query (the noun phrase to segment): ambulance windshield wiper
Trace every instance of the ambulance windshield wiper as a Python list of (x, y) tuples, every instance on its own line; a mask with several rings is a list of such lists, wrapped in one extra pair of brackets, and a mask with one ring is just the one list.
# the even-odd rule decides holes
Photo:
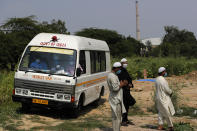
[(55, 73), (50, 71), (49, 73), (48, 71), (49, 75), (49, 76), (54, 75), (66, 76), (70, 76), (69, 77), (71, 76), (64, 73)]
[(29, 69), (25, 71), (25, 73), (30, 72), (43, 73), (47, 73), (47, 71), (41, 70), (37, 70), (33, 69), (35, 70), (31, 69)]
[(36, 72), (36, 71), (31, 69), (27, 69), (25, 72), (25, 73), (30, 72)]

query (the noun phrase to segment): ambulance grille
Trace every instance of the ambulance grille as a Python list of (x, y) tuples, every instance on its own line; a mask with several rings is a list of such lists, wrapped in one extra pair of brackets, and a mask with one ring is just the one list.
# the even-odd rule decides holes
[(53, 95), (56, 93), (72, 93), (70, 94), (74, 93), (74, 87), (72, 86), (65, 85), (61, 84), (49, 83), (45, 82), (41, 82), (29, 80), (15, 79), (15, 84), (14, 84), (16, 89), (17, 88), (30, 89), (31, 92), (36, 92), (45, 93)]

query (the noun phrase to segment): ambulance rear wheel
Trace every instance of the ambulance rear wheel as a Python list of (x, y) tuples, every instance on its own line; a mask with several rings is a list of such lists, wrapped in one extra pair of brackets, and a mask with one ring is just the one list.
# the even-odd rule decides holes
[(101, 96), (102, 94), (100, 92), (99, 98), (93, 102), (93, 106), (98, 107), (101, 100)]

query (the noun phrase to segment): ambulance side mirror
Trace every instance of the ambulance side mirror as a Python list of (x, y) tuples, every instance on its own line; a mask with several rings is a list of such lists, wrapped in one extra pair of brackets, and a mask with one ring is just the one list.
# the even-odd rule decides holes
[(82, 72), (80, 68), (77, 68), (76, 75), (77, 77), (81, 75)]

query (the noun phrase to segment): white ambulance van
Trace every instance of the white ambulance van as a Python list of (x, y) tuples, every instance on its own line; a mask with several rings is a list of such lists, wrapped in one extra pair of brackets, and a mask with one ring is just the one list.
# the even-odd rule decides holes
[(14, 88), (12, 97), (13, 101), (22, 103), (22, 110), (29, 110), (32, 106), (37, 105), (58, 108), (68, 108), (70, 107), (72, 111), (78, 112), (82, 106), (85, 106), (93, 102), (98, 103), (102, 95), (106, 92), (107, 86), (107, 81), (106, 83), (107, 76), (110, 71), (110, 53), (109, 48), (106, 42), (99, 40), (76, 36), (60, 34), (44, 33), (40, 33), (33, 38), (27, 46), (24, 51), (17, 70), (15, 73)]

